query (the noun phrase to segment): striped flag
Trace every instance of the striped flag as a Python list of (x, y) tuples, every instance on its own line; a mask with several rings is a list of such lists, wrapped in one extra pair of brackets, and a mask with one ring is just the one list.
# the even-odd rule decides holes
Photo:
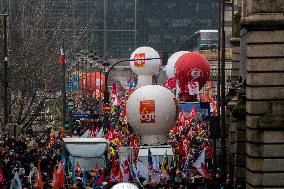
[(152, 154), (150, 148), (148, 148), (148, 164), (149, 170), (152, 170), (153, 169), (153, 165)]
[(195, 161), (193, 165), (204, 178), (208, 178), (209, 176), (208, 172), (205, 166), (205, 152), (206, 148), (204, 149), (203, 150), (196, 161)]
[(63, 46), (61, 46), (60, 50), (60, 54), (59, 61), (61, 64), (65, 64), (65, 56)]
[(163, 162), (161, 167), (162, 173), (167, 174), (168, 174), (169, 168), (168, 162), (168, 158), (167, 151), (165, 153)]

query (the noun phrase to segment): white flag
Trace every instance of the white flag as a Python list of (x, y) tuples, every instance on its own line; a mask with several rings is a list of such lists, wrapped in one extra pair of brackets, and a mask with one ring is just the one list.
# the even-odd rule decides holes
[(199, 172), (203, 177), (207, 178), (208, 176), (208, 172), (205, 166), (205, 150), (207, 149), (203, 149), (203, 150), (196, 161), (195, 161), (193, 165)]
[(90, 134), (91, 134), (89, 129), (80, 137), (83, 138), (89, 138)]
[(148, 177), (148, 173), (149, 175), (148, 171), (147, 166), (145, 166), (142, 162), (138, 161), (137, 164), (137, 176), (140, 177), (140, 176), (146, 179), (147, 181)]
[(14, 179), (13, 177), (10, 187), (10, 189), (22, 189), (22, 186), (17, 170), (14, 175)]
[(197, 82), (190, 82), (188, 83), (189, 95), (191, 95), (192, 96), (200, 94), (199, 93), (199, 83)]

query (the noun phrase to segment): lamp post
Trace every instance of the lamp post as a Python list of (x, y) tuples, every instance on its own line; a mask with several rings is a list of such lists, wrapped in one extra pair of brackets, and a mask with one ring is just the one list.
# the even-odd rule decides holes
[(7, 20), (8, 14), (2, 14), (3, 18), (3, 30), (4, 34), (3, 43), (4, 63), (3, 61), (4, 66), (3, 83), (4, 93), (3, 91), (3, 96), (4, 116), (4, 122), (3, 129), (4, 131), (8, 123), (8, 119), (9, 115), (8, 110), (8, 89), (9, 85), (8, 76), (8, 57), (7, 42), (7, 38), (8, 34), (7, 29)]
[(121, 60), (115, 63), (106, 71), (105, 72), (105, 81), (106, 85), (104, 93), (104, 102), (105, 104), (109, 104), (109, 94), (107, 85), (108, 81), (109, 74), (112, 69), (117, 65), (124, 62), (131, 61), (139, 61), (154, 60), (164, 60), (164, 57), (160, 58), (154, 58), (138, 59), (127, 59)]
[(225, 4), (225, 0), (220, 0), (221, 4), (221, 9), (220, 7), (221, 13), (221, 24), (220, 22), (221, 28), (221, 51), (221, 71), (220, 69), (221, 75), (221, 100), (221, 112), (220, 116), (221, 123), (220, 121), (221, 129), (221, 169), (223, 177), (226, 178), (226, 136), (225, 109), (225, 37), (224, 22)]

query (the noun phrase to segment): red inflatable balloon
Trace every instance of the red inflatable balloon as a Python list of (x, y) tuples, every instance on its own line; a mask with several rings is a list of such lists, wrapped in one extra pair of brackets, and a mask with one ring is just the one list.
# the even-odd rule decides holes
[(181, 56), (177, 61), (175, 65), (175, 75), (177, 79), (178, 80), (182, 95), (182, 100), (185, 101), (189, 101), (190, 99), (189, 91), (188, 87), (189, 83), (193, 83), (197, 82), (199, 85), (199, 89), (201, 89), (209, 78), (210, 74), (210, 66), (208, 61), (200, 54), (196, 52), (190, 52)]

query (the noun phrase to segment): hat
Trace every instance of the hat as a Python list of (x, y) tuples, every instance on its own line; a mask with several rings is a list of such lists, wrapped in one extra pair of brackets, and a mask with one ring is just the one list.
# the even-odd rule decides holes
[(105, 186), (109, 184), (107, 182), (103, 182), (103, 186)]

